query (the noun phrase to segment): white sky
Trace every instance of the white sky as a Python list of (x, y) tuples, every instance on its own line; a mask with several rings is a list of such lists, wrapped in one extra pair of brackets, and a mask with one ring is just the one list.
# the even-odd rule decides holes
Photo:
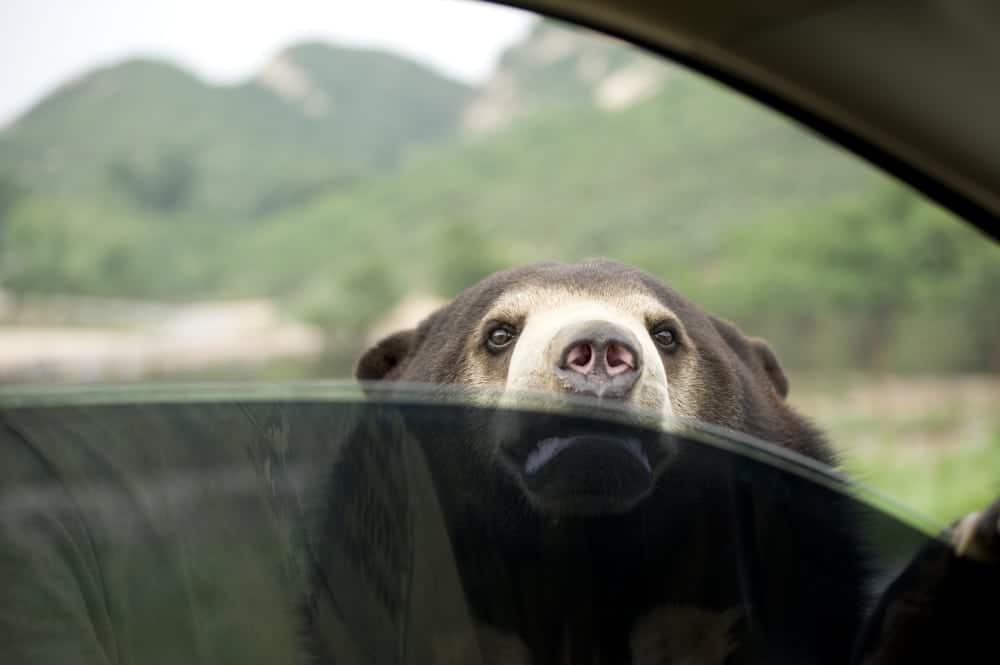
[(378, 47), (406, 54), (457, 78), (473, 82), (486, 77), (503, 48), (524, 33), (533, 17), (525, 12), (463, 0), (272, 0), (265, 2), (250, 0), (0, 0), (0, 128), (61, 83), (99, 65), (138, 55), (160, 57), (174, 61), (212, 82), (234, 82), (248, 77), (281, 48), (305, 39), (319, 39), (344, 44)]

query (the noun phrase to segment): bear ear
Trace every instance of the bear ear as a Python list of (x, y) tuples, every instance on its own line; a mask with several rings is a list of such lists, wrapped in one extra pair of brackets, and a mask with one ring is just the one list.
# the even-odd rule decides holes
[(355, 371), (355, 376), (358, 380), (365, 381), (396, 380), (405, 368), (412, 351), (416, 345), (417, 335), (416, 329), (407, 329), (387, 336), (363, 353), (357, 364)]
[(768, 344), (763, 339), (751, 337), (748, 340), (750, 347), (757, 357), (771, 381), (776, 391), (782, 399), (786, 398), (789, 392), (789, 381), (775, 354)]
[(709, 314), (709, 318), (717, 331), (729, 347), (749, 366), (762, 368), (771, 382), (776, 393), (783, 399), (787, 397), (789, 390), (789, 381), (776, 356), (766, 341), (760, 338), (745, 336), (734, 324), (715, 316)]

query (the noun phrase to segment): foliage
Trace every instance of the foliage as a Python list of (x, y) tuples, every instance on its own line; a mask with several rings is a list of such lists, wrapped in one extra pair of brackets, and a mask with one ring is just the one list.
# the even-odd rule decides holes
[(727, 268), (709, 296), (737, 320), (771, 340), (798, 365), (832, 368), (847, 367), (933, 371), (999, 371), (1000, 340), (995, 336), (1000, 311), (988, 285), (1000, 283), (1000, 250), (974, 230), (896, 187), (883, 186), (865, 195), (820, 211), (808, 210), (780, 219), (761, 220), (733, 235), (733, 243), (740, 251), (726, 253)]
[(17, 202), (23, 197), (24, 193), (23, 188), (16, 183), (12, 177), (0, 177), (0, 223), (4, 219), (8, 212), (12, 210)]
[(469, 285), (477, 282), (487, 276), (506, 267), (508, 263), (501, 255), (501, 250), (478, 230), (476, 226), (456, 218), (441, 225), (435, 242), (441, 247), (450, 249), (434, 266), (434, 283), (438, 292), (450, 297), (457, 294)]
[(468, 89), (394, 56), (308, 44), (289, 49), (278, 59), (303, 71), (326, 105), (315, 118), (257, 81), (226, 89), (210, 88), (174, 67), (139, 60), (99, 71), (61, 89), (0, 136), (0, 174), (17, 195), (0, 191), (7, 211), (0, 234), (0, 285), (7, 289), (174, 299), (268, 294), (328, 331), (334, 357), (351, 358), (373, 319), (411, 291), (448, 295), (500, 267), (532, 261), (605, 255), (646, 268), (704, 305), (771, 341), (786, 364), (796, 367), (953, 371), (1000, 371), (1000, 307), (993, 292), (1000, 279), (998, 250), (948, 215), (735, 94), (663, 64), (661, 91), (614, 113), (595, 107), (582, 61), (599, 61), (607, 68), (655, 65), (615, 42), (591, 41), (573, 32), (578, 58), (562, 57), (542, 63), (530, 39), (549, 39), (551, 24), (505, 55), (501, 67), (519, 94), (521, 114), (509, 127), (491, 134), (455, 139)]
[(147, 169), (133, 161), (120, 158), (112, 159), (108, 169), (112, 186), (123, 191), (138, 206), (158, 211), (169, 212), (181, 209), (189, 203), (192, 191), (197, 181), (195, 164), (189, 153), (178, 149), (171, 149), (161, 154), (154, 164)]

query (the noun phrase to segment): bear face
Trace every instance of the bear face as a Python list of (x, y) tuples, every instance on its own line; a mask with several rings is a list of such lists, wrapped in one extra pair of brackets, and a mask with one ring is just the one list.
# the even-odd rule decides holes
[(382, 340), (361, 357), (355, 375), (363, 381), (398, 381), (496, 389), (497, 400), (514, 406), (524, 399), (581, 398), (621, 404), (644, 414), (713, 424), (753, 435), (828, 463), (833, 457), (817, 431), (785, 403), (789, 383), (774, 353), (764, 341), (741, 333), (734, 325), (709, 314), (658, 279), (638, 269), (610, 261), (596, 260), (576, 264), (542, 263), (496, 273), (458, 295), (414, 329), (398, 332)]

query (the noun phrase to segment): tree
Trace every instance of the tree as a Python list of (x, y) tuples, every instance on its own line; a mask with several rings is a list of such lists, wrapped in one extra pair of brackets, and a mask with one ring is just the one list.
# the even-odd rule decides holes
[(444, 225), (439, 234), (436, 270), (436, 280), (438, 289), (444, 294), (454, 295), (487, 276), (505, 267), (507, 263), (503, 258), (497, 247), (481, 232), (476, 224), (454, 219)]
[(172, 148), (161, 153), (151, 168), (144, 168), (133, 160), (115, 159), (108, 168), (111, 185), (123, 193), (133, 202), (145, 208), (162, 212), (173, 212), (181, 209), (189, 204), (196, 184), (196, 165), (189, 152), (178, 148)]

